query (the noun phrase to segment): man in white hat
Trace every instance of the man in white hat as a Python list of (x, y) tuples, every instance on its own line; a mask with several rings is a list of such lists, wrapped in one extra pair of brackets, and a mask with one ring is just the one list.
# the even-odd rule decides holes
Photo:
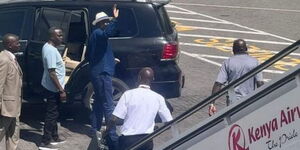
[[(108, 40), (110, 36), (111, 38), (116, 32), (116, 28), (117, 18), (119, 14), (119, 11), (116, 7), (114, 4), (113, 11), (114, 18), (106, 16), (108, 15), (104, 12), (97, 13), (95, 19), (92, 24), (97, 27), (93, 32), (89, 38), (88, 49), (86, 57), (89, 63), (90, 69), (90, 78), (94, 89), (95, 95), (95, 100), (92, 106), (91, 121), (91, 125), (95, 133), (99, 132), (102, 125), (103, 115), (106, 121), (110, 120), (112, 113), (114, 109), (113, 98), (112, 91), (113, 93), (112, 84), (112, 75), (113, 77), (115, 67), (114, 56), (111, 46)], [(117, 149), (118, 143), (117, 145), (118, 138), (115, 127), (112, 127), (108, 132), (107, 142), (110, 150)]]

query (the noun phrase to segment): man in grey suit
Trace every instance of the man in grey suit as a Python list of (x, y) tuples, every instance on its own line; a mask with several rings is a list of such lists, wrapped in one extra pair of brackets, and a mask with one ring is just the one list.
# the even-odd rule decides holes
[(16, 150), (19, 139), (19, 119), (21, 108), (21, 103), (22, 97), (21, 99), (22, 77), (22, 72), (14, 54), (12, 54), (16, 52), (20, 49), (20, 45), (18, 36), (11, 34), (6, 34), (3, 38), (3, 44), (4, 50), (0, 50), (0, 141), (2, 141), (3, 137), (6, 136), (6, 150)]

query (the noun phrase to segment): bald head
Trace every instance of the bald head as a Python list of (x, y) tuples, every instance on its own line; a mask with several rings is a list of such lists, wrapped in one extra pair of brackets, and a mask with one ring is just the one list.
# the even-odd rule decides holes
[(17, 52), (20, 48), (19, 37), (17, 35), (8, 33), (9, 34), (5, 34), (3, 37), (3, 46), (5, 49), (10, 51), (14, 53), (15, 52)]
[(154, 73), (152, 69), (149, 67), (144, 67), (146, 68), (142, 68), (139, 73), (138, 79), (140, 84), (145, 84), (150, 85), (151, 81), (153, 81), (154, 77)]
[(247, 46), (246, 42), (242, 39), (238, 39), (234, 41), (233, 44), (233, 53), (235, 54), (242, 53), (246, 53), (247, 51)]

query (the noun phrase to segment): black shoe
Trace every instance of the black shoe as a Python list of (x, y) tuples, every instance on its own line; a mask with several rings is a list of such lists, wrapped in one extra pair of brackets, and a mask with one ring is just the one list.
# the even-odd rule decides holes
[(104, 137), (103, 138), (103, 133), (102, 132), (104, 131), (94, 131), (94, 138), (96, 138), (97, 142), (97, 147), (98, 145), (97, 150), (109, 150), (106, 144), (106, 141)]
[(41, 143), (38, 148), (40, 149), (38, 150), (58, 150), (58, 148), (54, 146), (49, 143), (50, 144)]
[(51, 140), (50, 144), (53, 145), (61, 144), (66, 142), (65, 139), (57, 138), (52, 140)]

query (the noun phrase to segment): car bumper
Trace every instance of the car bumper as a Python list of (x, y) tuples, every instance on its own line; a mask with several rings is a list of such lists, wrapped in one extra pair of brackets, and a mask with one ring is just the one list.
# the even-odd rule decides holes
[(184, 83), (184, 78), (180, 79), (182, 80), (174, 81), (152, 82), (151, 86), (152, 90), (153, 90), (160, 94), (167, 99), (172, 98), (180, 97), (181, 96), (181, 92), (182, 86)]
[[(166, 68), (157, 68), (153, 67), (154, 69), (155, 75), (155, 79), (152, 83), (151, 85), (151, 89), (160, 94), (166, 98), (173, 98), (180, 97), (181, 95), (181, 89), (183, 88), (185, 79), (184, 76), (181, 71), (177, 66), (175, 68), (174, 65), (172, 69), (172, 67)], [(127, 70), (126, 75), (127, 73), (127, 77), (123, 79), (130, 88), (135, 88), (137, 85), (137, 79), (138, 71), (141, 69), (129, 69), (131, 70)]]

